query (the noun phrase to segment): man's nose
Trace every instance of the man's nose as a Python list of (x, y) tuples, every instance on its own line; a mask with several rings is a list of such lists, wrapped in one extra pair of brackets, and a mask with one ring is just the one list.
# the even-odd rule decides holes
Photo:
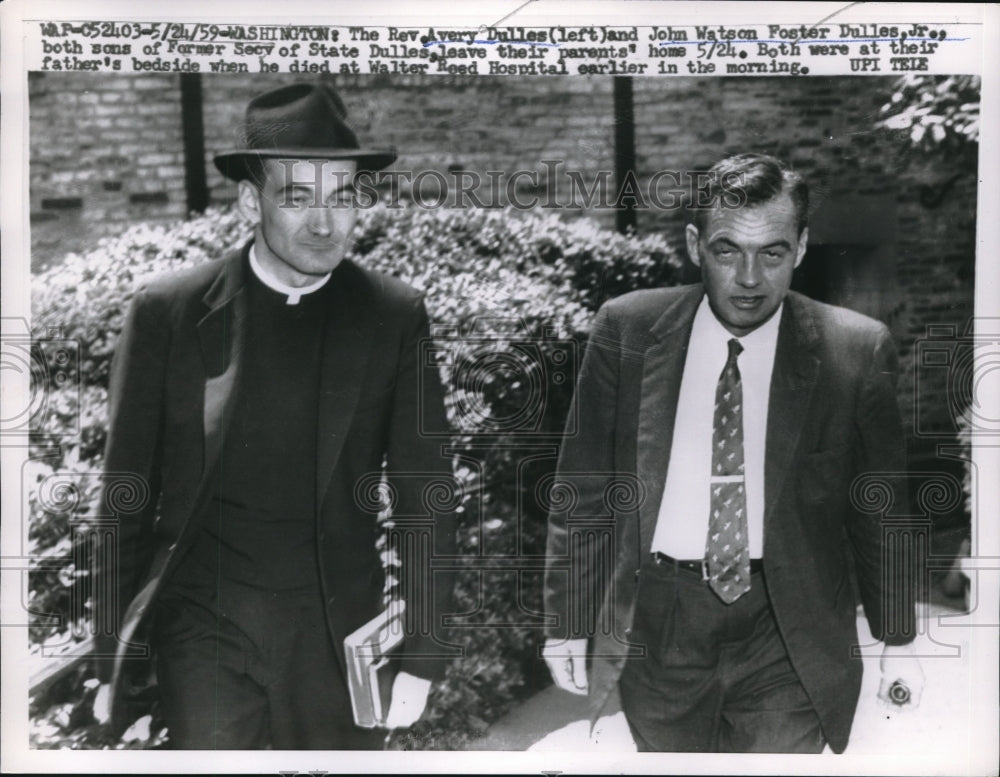
[(761, 280), (759, 263), (755, 255), (751, 253), (748, 253), (743, 255), (739, 263), (737, 273), (737, 283), (741, 286), (748, 288), (753, 288), (760, 284)]
[(316, 235), (321, 236), (329, 236), (335, 231), (334, 208), (328, 205), (324, 205), (317, 207), (313, 207), (309, 209), (309, 220), (308, 225), (311, 232)]

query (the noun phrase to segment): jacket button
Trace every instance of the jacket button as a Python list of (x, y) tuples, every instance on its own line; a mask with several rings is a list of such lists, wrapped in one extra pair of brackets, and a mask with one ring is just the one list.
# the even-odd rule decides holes
[(626, 628), (624, 633), (625, 633), (626, 636), (631, 636), (632, 632), (632, 629), (630, 628)]

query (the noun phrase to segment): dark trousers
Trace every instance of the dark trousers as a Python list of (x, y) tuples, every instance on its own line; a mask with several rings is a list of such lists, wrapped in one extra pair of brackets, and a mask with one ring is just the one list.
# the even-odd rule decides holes
[(751, 590), (731, 605), (722, 604), (697, 572), (679, 568), (669, 562), (657, 563), (651, 556), (641, 569), (632, 642), (646, 645), (645, 658), (628, 658), (619, 682), (624, 711), (639, 751), (819, 753), (824, 742), (819, 720), (790, 662), (776, 626), (761, 573), (752, 575)]
[(179, 749), (383, 749), (386, 731), (359, 729), (353, 722), (349, 693), (327, 629), (319, 592), (270, 594), (250, 589), (228, 591), (224, 602), (202, 603), (195, 599), (169, 594), (158, 602), (154, 635), (163, 713), (172, 747)]

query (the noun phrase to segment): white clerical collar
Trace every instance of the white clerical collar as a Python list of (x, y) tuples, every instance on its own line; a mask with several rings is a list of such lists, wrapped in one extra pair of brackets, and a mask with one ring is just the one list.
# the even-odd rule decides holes
[(297, 305), (302, 297), (319, 289), (328, 281), (332, 273), (328, 273), (317, 281), (309, 285), (301, 287), (292, 287), (280, 281), (271, 274), (260, 264), (255, 251), (255, 245), (251, 245), (249, 252), (249, 259), (251, 268), (258, 279), (269, 288), (281, 294), (287, 295), (286, 305)]

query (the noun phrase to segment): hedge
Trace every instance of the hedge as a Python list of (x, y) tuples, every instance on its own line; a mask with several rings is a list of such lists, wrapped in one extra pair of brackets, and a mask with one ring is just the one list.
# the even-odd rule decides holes
[[(361, 211), (351, 258), (364, 266), (397, 276), (425, 292), (437, 342), (460, 476), (469, 490), (458, 545), (469, 561), (457, 584), (458, 610), (478, 613), (451, 636), (465, 651), (433, 689), (427, 713), (412, 730), (395, 734), (391, 747), (460, 749), (519, 700), (549, 681), (536, 651), (540, 642), (541, 574), (477, 571), (476, 557), (495, 555), (542, 556), (546, 518), (525, 490), (555, 464), (552, 458), (536, 460), (522, 433), (527, 427), (538, 434), (531, 439), (557, 443), (571, 397), (574, 374), (594, 311), (604, 300), (632, 289), (675, 284), (680, 280), (681, 260), (660, 236), (620, 235), (585, 219), (567, 221), (552, 213), (505, 210), (427, 210), (411, 206)], [(86, 551), (72, 542), (72, 529), (86, 526), (86, 512), (96, 493), (105, 434), (106, 390), (110, 361), (132, 291), (144, 278), (219, 257), (246, 240), (250, 229), (233, 209), (220, 209), (167, 226), (141, 224), (81, 255), (72, 254), (32, 281), (33, 331), (42, 339), (54, 332), (78, 348), (79, 384), (49, 387), (43, 436), (36, 439), (27, 468), (30, 549), (34, 569), (29, 576), (32, 649), (69, 643), (86, 635), (88, 600)], [(95, 683), (87, 666), (32, 701), (34, 747), (140, 747), (161, 745), (166, 737), (153, 710), (125, 742), (111, 742), (89, 713)], [(82, 612), (72, 613), (72, 602), (85, 602)]]

